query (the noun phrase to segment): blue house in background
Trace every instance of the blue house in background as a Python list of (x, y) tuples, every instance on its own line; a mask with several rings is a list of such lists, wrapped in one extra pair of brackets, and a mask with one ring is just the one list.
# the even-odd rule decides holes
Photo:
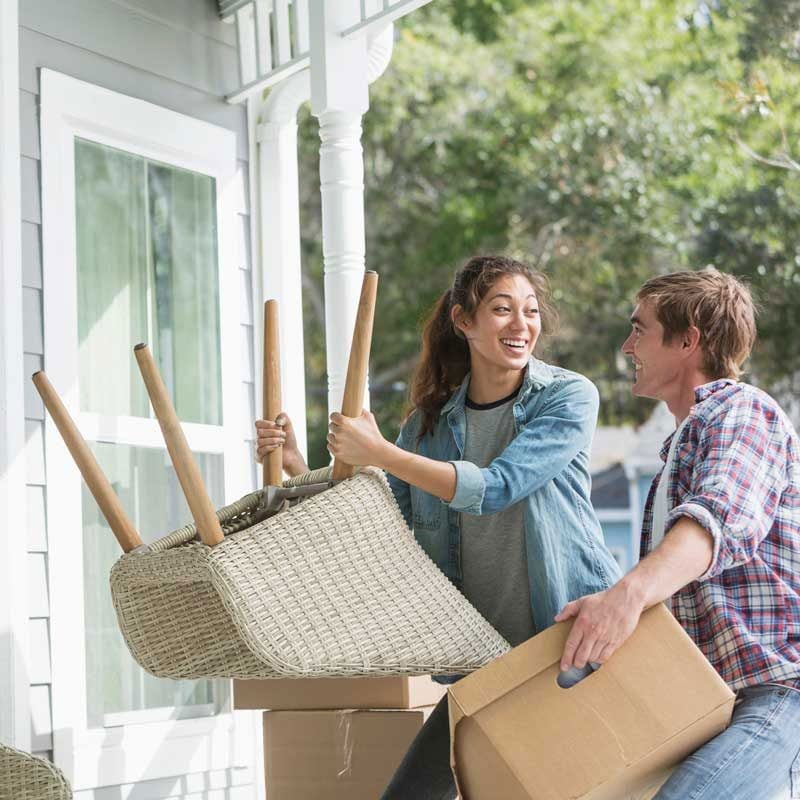
[(638, 559), (641, 523), (644, 506), (652, 479), (662, 466), (659, 454), (663, 441), (674, 430), (675, 422), (665, 404), (659, 404), (646, 423), (637, 430), (628, 427), (616, 428), (599, 428), (594, 440), (590, 467), (592, 472), (592, 501), (600, 521), (606, 543), (623, 570), (628, 571)]

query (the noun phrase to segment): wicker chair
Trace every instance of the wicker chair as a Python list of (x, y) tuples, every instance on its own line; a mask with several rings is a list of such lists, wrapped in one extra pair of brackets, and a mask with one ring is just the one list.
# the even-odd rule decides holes
[(381, 471), (367, 468), (351, 478), (253, 525), (261, 494), (257, 492), (217, 513), (227, 536), (212, 549), (197, 540), (194, 526), (188, 526), (140, 550), (123, 555), (111, 570), (111, 589), (121, 631), (135, 660), (153, 675), (177, 679), (223, 677), (245, 678), (439, 674), (462, 674), (479, 668), (509, 649), (509, 645), (460, 594), (415, 541)]
[(72, 794), (70, 787), (60, 770), (47, 760), (4, 745), (0, 743), (0, 800), (71, 800)]
[[(154, 676), (177, 679), (223, 678), (334, 677), (382, 675), (462, 674), (480, 668), (510, 647), (462, 596), (415, 541), (382, 472), (334, 463), (332, 473), (317, 471), (280, 485), (281, 466), (278, 462), (272, 497), (285, 505), (276, 514), (268, 493), (256, 492), (215, 513), (182, 432), (170, 398), (147, 346), (139, 343), (134, 352), (182, 488), (202, 536), (199, 542), (194, 524), (144, 546), (60, 400), (41, 371), (33, 379), (125, 553), (111, 570), (111, 591), (121, 631), (135, 660)], [(345, 416), (359, 416), (363, 403), (377, 276), (369, 272), (362, 287), (342, 407)], [(320, 491), (287, 508), (284, 499), (296, 496), (297, 483), (316, 484)], [(278, 358), (265, 347), (265, 375)], [(267, 380), (265, 396), (275, 381)]]

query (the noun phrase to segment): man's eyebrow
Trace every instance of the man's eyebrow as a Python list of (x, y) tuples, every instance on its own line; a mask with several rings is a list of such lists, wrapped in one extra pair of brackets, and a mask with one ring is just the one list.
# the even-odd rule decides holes
[(641, 327), (646, 327), (643, 323), (641, 319), (637, 314), (633, 314), (632, 316), (631, 314), (630, 320), (631, 324), (635, 324), (640, 326)]

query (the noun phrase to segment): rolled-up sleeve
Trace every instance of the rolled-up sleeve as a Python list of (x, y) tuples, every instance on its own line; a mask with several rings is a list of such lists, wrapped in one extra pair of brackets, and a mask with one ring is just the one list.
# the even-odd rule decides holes
[(529, 420), (504, 451), (483, 469), (468, 461), (452, 461), (456, 474), (456, 491), (449, 504), (454, 510), (475, 515), (494, 513), (501, 511), (545, 485), (563, 470), (581, 451), (589, 448), (597, 421), (599, 398), (597, 390), (591, 382), (581, 376), (574, 376), (565, 381), (555, 381), (542, 390), (548, 394), (542, 399), (541, 409), (533, 419)]
[(751, 560), (760, 544), (768, 534), (775, 521), (780, 499), (787, 485), (786, 455), (769, 430), (775, 423), (756, 401), (749, 400), (719, 413), (703, 425), (697, 446), (689, 493), (668, 515), (665, 526), (667, 530), (682, 517), (689, 517), (703, 527), (713, 539), (713, 556), (709, 568), (698, 580), (706, 580)]

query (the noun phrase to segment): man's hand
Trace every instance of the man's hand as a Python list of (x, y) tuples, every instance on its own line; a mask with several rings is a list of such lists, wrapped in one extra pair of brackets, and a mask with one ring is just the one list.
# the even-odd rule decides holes
[(633, 593), (623, 581), (607, 590), (580, 598), (567, 604), (555, 618), (557, 622), (576, 618), (562, 654), (560, 668), (563, 672), (573, 666), (583, 668), (589, 662), (603, 664), (613, 653), (633, 632), (645, 607), (644, 600)]

